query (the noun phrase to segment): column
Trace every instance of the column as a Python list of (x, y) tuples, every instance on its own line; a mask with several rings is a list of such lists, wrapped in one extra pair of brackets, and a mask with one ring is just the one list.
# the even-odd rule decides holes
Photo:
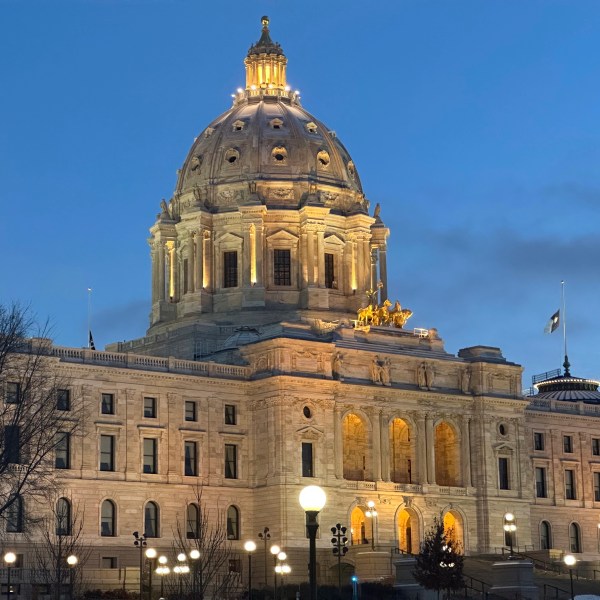
[(318, 286), (324, 289), (325, 285), (325, 269), (324, 246), (324, 231), (317, 231), (317, 249), (318, 279)]
[(426, 415), (425, 420), (427, 462), (427, 481), (431, 484), (436, 484), (435, 473), (435, 453), (434, 438), (433, 421), (431, 415)]
[(302, 290), (307, 287), (309, 279), (308, 268), (308, 235), (306, 231), (303, 231), (300, 236), (300, 266), (301, 272), (300, 276), (301, 278), (301, 282), (300, 286)]
[(202, 249), (203, 265), (202, 270), (203, 284), (203, 288), (207, 290), (207, 291), (211, 291), (212, 270), (210, 267), (210, 260), (212, 255), (210, 243), (210, 231), (204, 231), (202, 237)]
[(387, 253), (386, 246), (384, 245), (379, 247), (379, 278), (383, 285), (381, 289), (382, 300), (388, 299), (387, 276), (387, 259), (386, 257)]
[[(368, 239), (363, 239), (361, 243), (363, 252), (362, 277), (363, 285), (363, 289), (367, 289), (370, 285), (370, 270), (371, 266), (370, 249), (370, 243)], [(375, 287), (371, 289), (377, 289), (375, 285)]]
[(165, 248), (162, 242), (157, 242), (158, 268), (158, 301), (165, 301), (166, 284), (165, 279), (166, 265), (166, 261)]
[(256, 285), (260, 286), (264, 286), (263, 260), (264, 256), (263, 235), (264, 229), (262, 221), (256, 225), (255, 234), (256, 269)]
[(381, 444), (381, 478), (385, 481), (390, 481), (390, 451), (389, 434), (388, 417), (383, 411), (379, 411), (379, 418), (380, 436)]
[(463, 415), (461, 422), (461, 439), (462, 443), (461, 445), (462, 457), (461, 461), (463, 468), (463, 475), (462, 477), (463, 487), (471, 487), (472, 483), (471, 478), (471, 465), (470, 434), (470, 418)]
[[(251, 274), (253, 254), (252, 247), (252, 237), (251, 232), (252, 224), (245, 223), (243, 226), (242, 256), (238, 256), (238, 265), (241, 263), (242, 270), (241, 275), (241, 287), (250, 287)], [(244, 260), (247, 256), (248, 260)]]
[(371, 412), (372, 447), (373, 482), (381, 480), (381, 440), (380, 436), (381, 432), (380, 427), (380, 410), (374, 408)]
[[(370, 247), (369, 255), (370, 259), (370, 289), (374, 290), (378, 290), (377, 283), (378, 283), (377, 276), (377, 247)], [(383, 299), (379, 298), (378, 304), (381, 304)]]
[(307, 257), (308, 279), (308, 286), (312, 288), (315, 284), (315, 264), (314, 257), (315, 259), (314, 238), (314, 231), (309, 229), (307, 235)]
[(156, 303), (159, 299), (159, 263), (158, 252), (156, 243), (152, 243), (151, 248), (152, 274), (152, 304)]
[(194, 242), (193, 238), (191, 234), (189, 234), (187, 247), (186, 248), (186, 257), (188, 261), (188, 267), (186, 276), (187, 278), (187, 292), (193, 292), (195, 288), (194, 287), (194, 259), (195, 255), (194, 248)]
[(419, 415), (416, 417), (417, 435), (417, 459), (418, 479), (420, 484), (425, 484), (428, 482), (427, 475), (427, 464), (426, 441), (425, 415)]
[(194, 236), (195, 251), (194, 278), (194, 286), (195, 290), (200, 291), (203, 287), (203, 240), (201, 232), (197, 231)]
[(335, 477), (338, 479), (343, 479), (343, 444), (342, 421), (342, 408), (337, 406), (334, 410), (334, 459)]
[(355, 243), (356, 243), (356, 250), (355, 254), (356, 262), (356, 274), (357, 288), (362, 292), (367, 289), (365, 285), (363, 268), (364, 266), (364, 245), (361, 239), (357, 239)]

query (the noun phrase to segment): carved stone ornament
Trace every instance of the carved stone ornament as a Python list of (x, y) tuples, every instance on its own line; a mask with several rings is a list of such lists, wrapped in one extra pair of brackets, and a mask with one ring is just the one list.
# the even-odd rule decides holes
[(281, 187), (279, 188), (270, 188), (268, 194), (269, 198), (275, 200), (294, 200), (294, 192), (293, 188), (285, 188)]
[(196, 171), (196, 170), (200, 169), (203, 160), (202, 155), (197, 155), (193, 156), (190, 162), (190, 167), (192, 171)]
[(372, 361), (370, 370), (371, 372), (371, 379), (376, 385), (391, 386), (391, 361), (388, 356), (382, 360), (377, 354)]

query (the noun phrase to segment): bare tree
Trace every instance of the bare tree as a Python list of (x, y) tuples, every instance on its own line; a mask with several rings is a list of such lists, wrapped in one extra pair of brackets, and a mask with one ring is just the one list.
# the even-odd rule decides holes
[(79, 409), (65, 377), (60, 374), (57, 359), (51, 356), (52, 342), (48, 339), (49, 331), (48, 323), (39, 327), (28, 309), (14, 304), (8, 307), (0, 304), (0, 519), (5, 520), (7, 531), (23, 531), (24, 521), (32, 518), (32, 512), (24, 511), (23, 497), (29, 503), (47, 496), (55, 484), (54, 465), (61, 467), (54, 455), (58, 449), (68, 462), (68, 447), (71, 435), (77, 426)]
[[(195, 599), (204, 600), (208, 593), (210, 597), (228, 599), (238, 595), (240, 588), (240, 561), (229, 539), (225, 512), (218, 508), (211, 511), (202, 500), (203, 488), (199, 484), (194, 490), (194, 497), (188, 504), (184, 518), (178, 518), (174, 534), (175, 540), (175, 549), (177, 553), (184, 552), (188, 558), (190, 569), (190, 576), (184, 584), (185, 589), (190, 591)], [(191, 554), (195, 549), (197, 558), (192, 558)]]
[[(84, 541), (83, 536), (84, 513), (66, 497), (49, 498), (50, 514), (36, 525), (37, 536), (32, 544), (35, 568), (32, 574), (32, 582), (45, 584), (51, 586), (53, 598), (60, 600), (66, 586), (70, 586), (71, 598), (81, 581), (81, 573), (91, 553), (92, 548)], [(68, 562), (69, 557), (75, 557), (77, 561), (72, 564)]]

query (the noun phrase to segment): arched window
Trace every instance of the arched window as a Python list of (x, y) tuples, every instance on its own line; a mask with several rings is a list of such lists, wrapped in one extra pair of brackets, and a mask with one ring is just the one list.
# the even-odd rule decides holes
[(72, 532), (72, 526), (71, 505), (68, 499), (63, 497), (58, 499), (56, 506), (56, 535), (61, 536), (69, 536)]
[(577, 523), (571, 523), (569, 527), (569, 534), (570, 552), (575, 553), (581, 553), (581, 539), (580, 528)]
[(372, 478), (368, 431), (364, 421), (360, 416), (350, 413), (345, 416), (342, 423), (343, 441), (343, 473), (344, 479), (358, 481), (369, 480)]
[(399, 418), (396, 418), (391, 421), (389, 428), (390, 442), (390, 469), (391, 481), (398, 483), (413, 483), (413, 476), (414, 460), (413, 443), (411, 439), (411, 429), (407, 422)]
[(187, 524), (186, 535), (187, 539), (198, 539), (200, 536), (200, 510), (197, 504), (189, 504), (187, 508)]
[(144, 532), (147, 538), (155, 538), (159, 537), (159, 509), (157, 504), (153, 502), (148, 502), (145, 507), (144, 512)]
[(540, 525), (540, 549), (545, 550), (552, 548), (551, 529), (551, 524), (547, 521), (542, 521)]
[(17, 495), (7, 510), (6, 525), (6, 531), (12, 533), (19, 533), (23, 532), (23, 500), (21, 496)]
[(101, 536), (105, 536), (110, 537), (115, 536), (115, 531), (116, 509), (114, 503), (110, 500), (105, 500), (101, 506)]
[(239, 510), (234, 506), (232, 505), (227, 508), (227, 539), (232, 540), (239, 540)]
[(435, 474), (436, 483), (441, 486), (456, 486), (460, 485), (459, 474), (459, 445), (457, 436), (452, 426), (445, 422), (443, 422), (436, 426), (434, 436)]

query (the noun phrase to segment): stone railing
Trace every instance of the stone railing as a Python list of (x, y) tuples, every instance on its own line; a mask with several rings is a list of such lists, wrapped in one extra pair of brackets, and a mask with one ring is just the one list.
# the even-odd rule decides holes
[(600, 405), (591, 404), (587, 404), (581, 401), (563, 401), (548, 399), (549, 398), (542, 399), (533, 397), (530, 403), (529, 409), (534, 410), (587, 415), (600, 416)]
[(416, 484), (401, 483), (394, 485), (394, 491), (403, 492), (418, 493), (422, 493), (423, 489), (422, 485)]
[(172, 357), (166, 358), (125, 353), (107, 352), (88, 349), (80, 349), (64, 347), (53, 347), (50, 354), (66, 362), (72, 362), (93, 365), (135, 369), (220, 378), (235, 379), (250, 379), (251, 371), (249, 367), (233, 365), (228, 365), (211, 362), (201, 362), (178, 359)]
[(467, 489), (460, 487), (440, 486), (438, 489), (438, 493), (441, 495), (445, 495), (466, 496), (467, 494)]

